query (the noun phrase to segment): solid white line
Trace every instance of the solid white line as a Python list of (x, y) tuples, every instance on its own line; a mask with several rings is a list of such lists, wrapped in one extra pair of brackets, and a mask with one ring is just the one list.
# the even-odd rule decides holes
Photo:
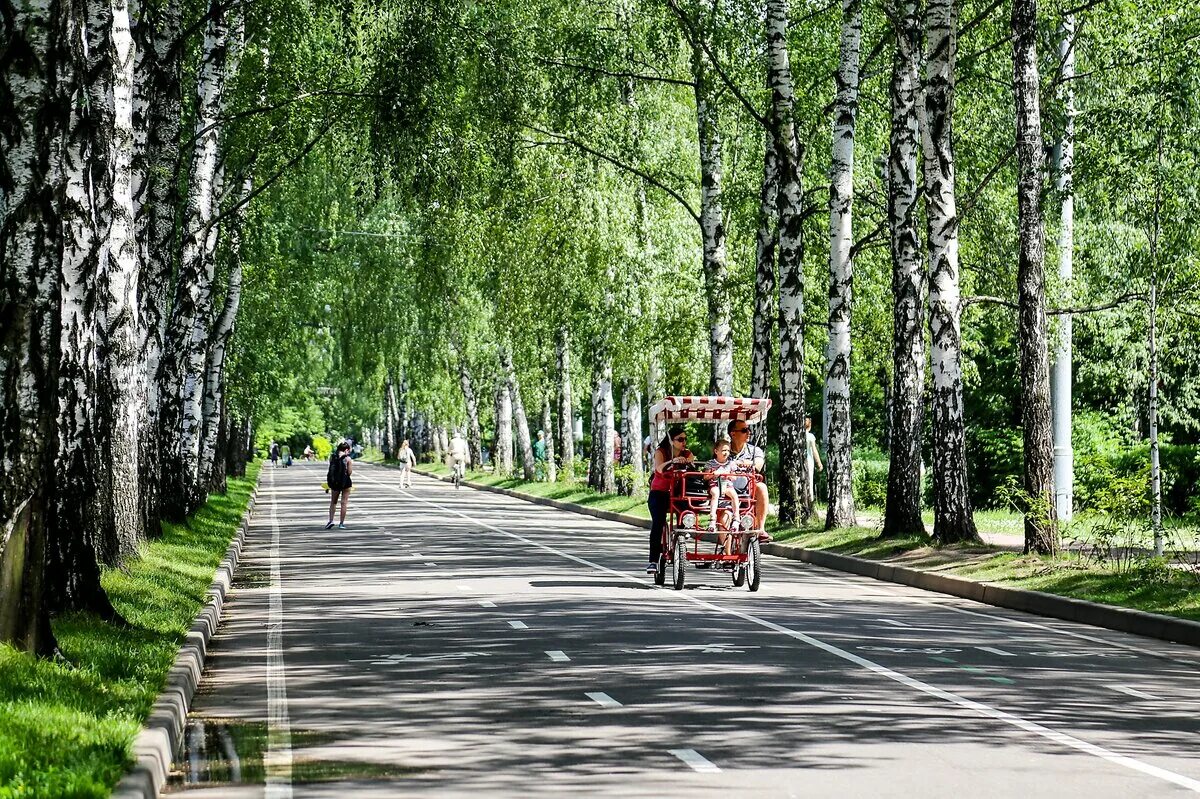
[(678, 749), (676, 750), (669, 750), (671, 754), (696, 771), (703, 773), (716, 773), (722, 770), (693, 749)]
[(984, 646), (976, 646), (975, 649), (1002, 656), (1016, 657), (1017, 655), (999, 648)]
[[(1084, 752), (1129, 769), (1143, 773), (1200, 793), (1200, 781), (1142, 762), (1000, 710), (925, 683), (808, 635), (744, 612), (718, 606), (699, 598), (683, 594), (677, 598), (720, 613), (736, 617), (795, 639), (918, 691), (1068, 747)], [(451, 508), (446, 507), (406, 492), (402, 492), (414, 499), (487, 528), (526, 545), (627, 581), (645, 585), (648, 581), (598, 564), (504, 529)]]
[(566, 662), (571, 659), (562, 651), (558, 650), (554, 650), (544, 652), (553, 662)]
[(1112, 690), (1140, 699), (1155, 701), (1159, 701), (1160, 697), (1126, 686), (1116, 685), (1107, 685), (1106, 687)]
[(885, 618), (878, 618), (876, 620), (892, 626), (899, 627), (908, 627), (911, 626), (897, 621)]
[(521, 621), (513, 621), (511, 620), (507, 623), (514, 629), (528, 629), (527, 625)]
[(479, 602), (480, 606), (487, 608), (494, 608), (498, 606), (492, 601), (488, 600), (480, 600)]
[(269, 474), (269, 489), (271, 493), (270, 514), (272, 533), (270, 553), (270, 577), (269, 612), (267, 642), (267, 751), (264, 756), (264, 769), (266, 773), (265, 799), (292, 799), (292, 756), (286, 685), (286, 670), (282, 652), (283, 622), (282, 590), (279, 563), (279, 548), (280, 534), (278, 521), (274, 474), (273, 469)]
[(614, 699), (606, 693), (600, 692), (586, 692), (586, 696), (603, 707), (622, 707), (621, 703)]

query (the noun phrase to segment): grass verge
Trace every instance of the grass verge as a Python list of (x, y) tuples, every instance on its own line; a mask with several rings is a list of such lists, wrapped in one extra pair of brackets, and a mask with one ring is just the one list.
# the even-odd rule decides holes
[(67, 663), (38, 660), (0, 644), (0, 799), (35, 797), (105, 797), (131, 764), (130, 747), (158, 694), (195, 615), (203, 605), (214, 574), (243, 515), (259, 472), (259, 463), (248, 464), (246, 478), (229, 479), (227, 495), (214, 495), (182, 525), (163, 524), (163, 537), (143, 545), (139, 558), (118, 569), (107, 570), (101, 579), (113, 604), (131, 625), (119, 628), (89, 615), (77, 614), (57, 618), (52, 625)]

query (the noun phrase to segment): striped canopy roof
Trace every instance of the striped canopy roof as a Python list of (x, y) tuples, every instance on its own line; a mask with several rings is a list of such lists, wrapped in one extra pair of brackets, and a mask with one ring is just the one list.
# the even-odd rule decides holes
[(715, 422), (742, 419), (751, 424), (757, 424), (764, 421), (771, 406), (771, 400), (767, 398), (753, 398), (714, 396), (666, 396), (660, 401), (651, 406), (649, 411), (651, 419), (655, 422)]

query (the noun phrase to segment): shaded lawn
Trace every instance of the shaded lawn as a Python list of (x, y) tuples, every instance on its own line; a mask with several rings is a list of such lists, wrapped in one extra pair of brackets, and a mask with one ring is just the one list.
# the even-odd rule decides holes
[[(527, 495), (547, 498), (648, 519), (649, 515), (645, 496), (622, 496), (597, 492), (580, 483), (550, 482), (527, 482), (518, 477), (501, 477), (491, 472), (479, 471), (468, 471), (467, 481), (512, 490)], [(441, 476), (450, 476), (450, 469), (441, 464), (426, 464), (420, 464), (420, 470)]]
[(0, 644), (0, 797), (106, 797), (131, 763), (129, 748), (152, 706), (193, 618), (203, 605), (215, 571), (241, 519), (259, 471), (259, 463), (248, 464), (246, 479), (229, 479), (227, 495), (215, 495), (183, 525), (164, 524), (162, 538), (143, 545), (139, 558), (118, 569), (107, 570), (101, 579), (115, 607), (131, 624), (126, 628), (116, 627), (84, 613), (55, 618), (54, 630), (66, 662), (39, 661)]

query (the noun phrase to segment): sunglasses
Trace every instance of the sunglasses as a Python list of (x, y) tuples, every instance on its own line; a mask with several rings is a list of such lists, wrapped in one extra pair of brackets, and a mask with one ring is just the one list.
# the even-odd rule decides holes
[(741, 428), (730, 428), (729, 433), (747, 433), (749, 429), (746, 426)]
[(680, 443), (686, 443), (687, 441), (687, 437), (685, 436), (678, 436), (680, 437), (675, 437), (673, 440)]

